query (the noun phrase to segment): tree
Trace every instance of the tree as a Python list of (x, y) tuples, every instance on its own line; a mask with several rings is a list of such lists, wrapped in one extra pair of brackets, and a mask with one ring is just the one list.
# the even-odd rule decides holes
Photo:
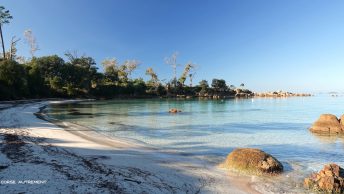
[(117, 72), (120, 83), (123, 86), (127, 86), (129, 82), (129, 77), (130, 77), (132, 72), (139, 66), (140, 62), (136, 60), (126, 60), (124, 63), (117, 68)]
[(42, 96), (47, 95), (51, 92), (55, 94), (61, 94), (63, 93), (62, 89), (65, 77), (68, 76), (64, 73), (65, 71), (63, 70), (65, 63), (63, 59), (56, 55), (47, 56), (35, 58), (35, 57), (27, 64), (29, 68), (28, 77), (29, 84), (29, 88), (31, 92)]
[(151, 78), (148, 83), (151, 87), (152, 86), (156, 87), (159, 83), (158, 84), (159, 80), (157, 75), (151, 67), (149, 67), (146, 71), (146, 75), (149, 75)]
[(161, 95), (165, 94), (166, 92), (165, 88), (162, 85), (159, 80), (157, 75), (151, 67), (149, 67), (146, 71), (146, 75), (150, 76), (151, 78), (147, 83), (148, 89), (145, 91), (149, 94), (152, 94), (160, 96)]
[(63, 72), (62, 72), (64, 83), (65, 81), (64, 87), (67, 91), (68, 95), (73, 96), (77, 95), (78, 94), (88, 94), (90, 90), (92, 87), (92, 83), (96, 81), (97, 77), (97, 69), (95, 60), (92, 58), (84, 55), (80, 57), (77, 56), (77, 54), (73, 54), (67, 51), (66, 55), (69, 59), (69, 61), (64, 65)]
[(47, 81), (53, 77), (57, 77), (55, 76), (61, 77), (62, 75), (61, 69), (62, 69), (65, 63), (63, 59), (60, 57), (56, 55), (50, 55), (52, 56), (47, 56), (35, 58), (31, 60), (31, 61), (28, 65), (32, 67), (35, 66), (37, 66), (40, 70), (41, 75), (47, 79), (46, 81)]
[(174, 76), (172, 80), (173, 80), (174, 87), (176, 87), (177, 83), (177, 74), (176, 70), (178, 65), (177, 62), (177, 60), (178, 52), (174, 52), (170, 57), (165, 58), (165, 62), (166, 64), (171, 66), (173, 69), (173, 76)]
[(128, 82), (128, 75), (127, 66), (124, 64), (123, 64), (119, 66), (117, 70), (119, 71), (117, 71), (120, 84), (124, 86), (127, 86)]
[(0, 98), (7, 98), (12, 99), (24, 97), (28, 95), (27, 84), (27, 76), (26, 70), (23, 65), (21, 65), (14, 61), (10, 60), (2, 60), (4, 61), (0, 61), (0, 88), (4, 88), (2, 89), (5, 90), (0, 92)]
[(208, 80), (202, 80), (199, 82), (199, 86), (201, 89), (200, 93), (203, 94), (207, 92), (209, 87), (209, 85), (207, 81)]
[(118, 63), (116, 58), (110, 58), (112, 59), (107, 59), (103, 60), (102, 64), (104, 69), (104, 73), (107, 80), (106, 81), (112, 83), (110, 84), (115, 84), (115, 82), (117, 82), (116, 84), (122, 84), (123, 86), (127, 86), (128, 84), (128, 78), (132, 73), (140, 64), (140, 62), (136, 60), (126, 60), (122, 65), (118, 66)]
[(137, 79), (134, 79), (133, 82), (133, 86), (134, 92), (133, 90), (134, 95), (141, 95), (145, 94), (146, 89), (146, 85), (143, 79), (141, 78)]
[(106, 82), (111, 82), (109, 83), (114, 84), (117, 80), (118, 82), (118, 72), (117, 65), (118, 63), (116, 58), (109, 58), (111, 59), (107, 59), (103, 60), (102, 64), (104, 69), (104, 73), (106, 80)]
[[(37, 98), (47, 96), (50, 94), (51, 89), (49, 86), (51, 85), (49, 81), (52, 79), (50, 79), (45, 77), (43, 73), (43, 71), (40, 65), (37, 64), (39, 63), (33, 63), (32, 61), (26, 65), (28, 70), (28, 86), (30, 93), (30, 94), (34, 95), (31, 97), (35, 97)], [(46, 81), (45, 79), (47, 79), (47, 83)], [(57, 87), (56, 91), (58, 89)]]
[(225, 80), (221, 79), (214, 79), (213, 78), (212, 83), (211, 85), (215, 92), (222, 92), (226, 91), (227, 87)]
[(9, 57), (10, 60), (16, 60), (17, 56), (16, 53), (17, 55), (17, 50), (16, 45), (19, 40), (20, 42), (20, 39), (16, 39), (16, 38), (14, 35), (11, 40), (11, 44), (10, 48)]
[(190, 73), (189, 75), (190, 83), (190, 87), (194, 86), (193, 85), (193, 79), (196, 73)]
[(135, 60), (126, 60), (123, 65), (124, 67), (125, 65), (125, 70), (129, 78), (131, 76), (132, 72), (136, 69), (137, 69), (140, 64), (140, 62), (134, 59)]
[(12, 19), (14, 18), (10, 15), (9, 10), (5, 10), (5, 7), (4, 6), (0, 6), (0, 31), (2, 46), (3, 53), (3, 57), (4, 59), (6, 58), (5, 53), (5, 49), (2, 30), (2, 25), (4, 24), (8, 24), (11, 19)]
[(185, 82), (185, 81), (191, 70), (192, 69), (196, 66), (190, 62), (191, 63), (186, 64), (183, 72), (181, 76), (178, 81), (182, 84), (183, 87)]
[(240, 85), (241, 89), (243, 89), (245, 85), (243, 84), (245, 83), (241, 83)]
[(28, 29), (24, 31), (24, 36), (28, 45), (30, 46), (30, 53), (33, 58), (35, 53), (38, 49), (39, 51), (38, 45), (36, 41), (36, 39), (33, 34), (31, 29)]

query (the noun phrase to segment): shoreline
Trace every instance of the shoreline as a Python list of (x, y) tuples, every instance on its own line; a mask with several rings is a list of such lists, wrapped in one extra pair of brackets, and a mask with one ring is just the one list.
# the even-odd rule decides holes
[[(40, 107), (38, 112), (34, 113), (34, 115), (39, 119), (46, 121), (55, 125), (74, 135), (75, 135), (89, 141), (105, 146), (115, 147), (121, 145), (121, 147), (128, 147), (142, 149), (149, 149), (153, 150), (157, 148), (149, 147), (147, 146), (149, 145), (144, 145), (134, 141), (126, 140), (116, 137), (110, 137), (98, 132), (95, 130), (89, 127), (74, 123), (60, 120), (50, 117), (46, 114), (44, 110), (45, 110), (48, 105), (43, 105), (45, 106)], [(71, 101), (61, 102), (66, 104), (73, 103), (83, 102), (85, 100), (81, 100), (79, 101)]]
[[(5, 122), (2, 123), (1, 129), (2, 147), (7, 146), (13, 147), (11, 140), (22, 142), (19, 150), (25, 152), (28, 157), (18, 162), (14, 162), (11, 153), (1, 153), (0, 158), (1, 163), (7, 163), (1, 171), (1, 179), (7, 179), (11, 177), (22, 177), (34, 175), (38, 178), (47, 180), (47, 184), (30, 186), (24, 185), (0, 185), (1, 190), (12, 192), (31, 192), (40, 187), (42, 193), (55, 191), (62, 188), (64, 192), (74, 192), (135, 193), (139, 192), (160, 193), (182, 192), (191, 193), (258, 193), (249, 184), (248, 180), (237, 180), (226, 173), (214, 167), (205, 166), (202, 162), (191, 161), (175, 153), (164, 153), (158, 150), (132, 144), (116, 138), (110, 138), (91, 130), (83, 129), (79, 126), (71, 126), (71, 129), (64, 129), (60, 126), (38, 118), (34, 114), (50, 101), (25, 104), (2, 110), (0, 114)], [(86, 184), (80, 180), (88, 179), (89, 175), (98, 182), (91, 184)], [(29, 173), (37, 169), (43, 169), (40, 173)], [(21, 166), (25, 166), (25, 174), (21, 173)], [(74, 168), (79, 170), (73, 172)]]
[(252, 95), (248, 95), (244, 93), (240, 95), (219, 95), (209, 96), (195, 95), (191, 96), (186, 95), (164, 96), (142, 96), (124, 95), (120, 95), (112, 97), (83, 97), (67, 98), (63, 97), (59, 98), (36, 98), (4, 100), (0, 100), (0, 111), (2, 104), (23, 104), (31, 102), (54, 101), (75, 101), (108, 100), (126, 100), (128, 99), (133, 100), (138, 99), (136, 100), (143, 99), (163, 99), (186, 100), (192, 100), (196, 99), (203, 100), (214, 100), (241, 99), (264, 98), (279, 98), (302, 97), (313, 97), (317, 95), (309, 93), (294, 93), (286, 92), (291, 95), (271, 94), (267, 92), (260, 93), (254, 92), (253, 91)]

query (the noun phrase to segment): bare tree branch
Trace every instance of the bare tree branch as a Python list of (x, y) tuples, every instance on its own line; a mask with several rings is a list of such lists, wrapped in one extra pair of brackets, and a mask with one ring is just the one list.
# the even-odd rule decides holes
[(33, 34), (31, 29), (28, 29), (24, 31), (24, 35), (27, 43), (30, 47), (30, 53), (33, 58), (34, 56), (36, 51), (39, 50), (38, 43), (37, 45), (36, 39)]

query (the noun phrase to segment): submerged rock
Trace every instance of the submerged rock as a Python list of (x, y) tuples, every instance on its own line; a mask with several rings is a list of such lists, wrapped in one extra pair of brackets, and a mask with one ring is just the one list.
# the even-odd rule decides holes
[(339, 133), (343, 133), (343, 130), (339, 120), (338, 119), (335, 115), (329, 114), (322, 114), (316, 122), (311, 126), (310, 131), (316, 133), (330, 133), (334, 134)]
[(175, 108), (171, 108), (169, 111), (169, 113), (177, 113), (182, 111)]
[(74, 111), (67, 113), (70, 115), (74, 115), (79, 116), (77, 115), (84, 116), (93, 116), (93, 114), (91, 113), (82, 113), (78, 111)]
[(264, 151), (258, 149), (248, 148), (238, 148), (234, 150), (227, 156), (224, 166), (226, 168), (232, 169), (251, 174), (277, 174), (282, 172), (283, 170), (283, 165), (275, 158), (269, 154), (264, 152)]
[(320, 173), (313, 173), (309, 178), (305, 178), (304, 181), (304, 185), (307, 189), (311, 189), (317, 191), (328, 193), (343, 193), (344, 191), (344, 171), (341, 167), (336, 164), (332, 163), (334, 164), (329, 164), (325, 165), (323, 169), (318, 172)]

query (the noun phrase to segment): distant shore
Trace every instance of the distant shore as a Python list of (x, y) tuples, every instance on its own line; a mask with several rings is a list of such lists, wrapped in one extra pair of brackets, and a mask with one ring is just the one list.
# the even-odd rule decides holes
[(313, 95), (309, 93), (296, 93), (280, 91), (273, 91), (275, 92), (270, 92), (254, 93), (255, 98), (256, 97), (308, 97)]
[(191, 95), (184, 95), (162, 96), (141, 96), (123, 95), (119, 95), (115, 97), (107, 98), (109, 97), (105, 97), (71, 98), (40, 98), (26, 99), (0, 100), (0, 110), (6, 107), (11, 107), (12, 105), (28, 103), (33, 102), (37, 102), (53, 100), (65, 101), (72, 100), (70, 101), (80, 100), (78, 101), (87, 100), (104, 100), (127, 99), (210, 99), (208, 100), (217, 99), (224, 99), (243, 98), (266, 97), (309, 97), (314, 95), (307, 93), (296, 93), (288, 92), (277, 91), (273, 92), (266, 92), (242, 93), (238, 93), (233, 95), (219, 94), (213, 94)]

